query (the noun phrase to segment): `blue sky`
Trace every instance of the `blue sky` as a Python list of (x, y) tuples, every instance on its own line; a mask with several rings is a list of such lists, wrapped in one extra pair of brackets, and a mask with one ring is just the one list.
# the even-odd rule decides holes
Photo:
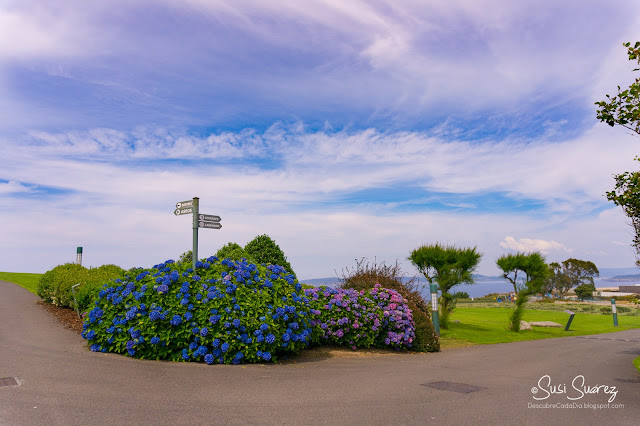
[(200, 253), (208, 256), (229, 240), (244, 244), (258, 234), (268, 233), (284, 250), (300, 278), (329, 277), (363, 257), (390, 262), (400, 260), (408, 274), (416, 272), (405, 259), (419, 245), (437, 242), (476, 247), (485, 255), (478, 272), (496, 275), (495, 258), (512, 250), (541, 250), (551, 262), (573, 257), (594, 261), (600, 267), (633, 266), (632, 233), (623, 214), (603, 196), (613, 185), (613, 174), (637, 168), (633, 159), (640, 151), (640, 139), (597, 122), (593, 103), (635, 77), (622, 42), (640, 40), (640, 4), (632, 1), (408, 1), (404, 2), (308, 1), (75, 1), (0, 1), (0, 182), (0, 271), (41, 272), (74, 258), (76, 245), (84, 246), (87, 265), (149, 266), (191, 249), (190, 219), (172, 215), (174, 203), (199, 195), (202, 212), (222, 216), (222, 230), (200, 230)]

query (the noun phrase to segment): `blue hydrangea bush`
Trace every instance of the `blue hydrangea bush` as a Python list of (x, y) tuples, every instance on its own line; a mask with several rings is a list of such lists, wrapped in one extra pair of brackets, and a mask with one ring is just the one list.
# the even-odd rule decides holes
[(410, 348), (415, 338), (415, 325), (412, 314), (405, 299), (395, 290), (382, 288), (378, 283), (371, 289), (359, 291), (351, 289), (338, 289), (323, 287), (305, 290), (305, 295), (309, 298), (311, 306), (311, 324), (313, 331), (311, 338), (312, 342), (318, 344), (325, 344), (329, 343), (350, 346), (354, 349), (361, 347)]
[(93, 307), (85, 316), (82, 335), (88, 341), (92, 351), (123, 353), (138, 358), (179, 361), (203, 361), (208, 364), (275, 361), (279, 356), (296, 353), (310, 344), (312, 332), (309, 301), (293, 276), (277, 265), (255, 265), (245, 261), (220, 260), (213, 256), (197, 264), (195, 271), (186, 265), (169, 260), (150, 269), (135, 269), (135, 275), (103, 286)]

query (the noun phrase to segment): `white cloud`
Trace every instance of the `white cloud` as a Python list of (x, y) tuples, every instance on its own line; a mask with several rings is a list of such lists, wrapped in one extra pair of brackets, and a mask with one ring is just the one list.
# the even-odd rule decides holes
[(510, 250), (526, 252), (533, 252), (537, 251), (543, 254), (548, 254), (551, 252), (556, 252), (561, 251), (569, 253), (573, 252), (573, 250), (568, 248), (563, 244), (556, 241), (548, 241), (537, 239), (524, 238), (517, 240), (514, 237), (508, 236), (499, 244), (502, 247)]

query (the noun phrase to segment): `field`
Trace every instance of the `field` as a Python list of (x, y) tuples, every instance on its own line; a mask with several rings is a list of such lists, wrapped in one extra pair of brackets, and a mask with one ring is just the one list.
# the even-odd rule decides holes
[[(471, 307), (469, 308), (458, 308), (452, 313), (450, 329), (441, 329), (441, 343), (442, 349), (480, 344), (488, 344), (571, 336), (605, 333), (636, 328), (640, 328), (640, 316), (618, 316), (619, 327), (614, 327), (612, 316), (586, 313), (577, 313), (568, 332), (563, 330), (570, 316), (565, 312), (536, 310), (530, 309), (525, 312), (523, 319), (528, 322), (535, 321), (552, 321), (563, 325), (563, 328), (533, 327), (533, 330), (524, 330), (517, 333), (508, 330), (510, 309), (506, 308), (489, 308)], [(458, 324), (452, 321), (460, 321)]]
[(14, 283), (26, 289), (35, 294), (37, 293), (38, 279), (44, 274), (27, 273), (0, 272), (0, 281), (6, 281)]

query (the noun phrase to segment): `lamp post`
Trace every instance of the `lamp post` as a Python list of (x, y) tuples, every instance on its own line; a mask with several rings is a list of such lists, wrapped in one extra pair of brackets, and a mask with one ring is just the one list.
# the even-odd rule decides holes
[(437, 284), (431, 283), (430, 286), (431, 299), (432, 313), (432, 321), (437, 335), (440, 336), (440, 330), (439, 319), (437, 293), (438, 288)]
[(82, 257), (83, 247), (77, 247), (77, 253), (76, 260), (76, 264), (81, 265), (82, 265)]

